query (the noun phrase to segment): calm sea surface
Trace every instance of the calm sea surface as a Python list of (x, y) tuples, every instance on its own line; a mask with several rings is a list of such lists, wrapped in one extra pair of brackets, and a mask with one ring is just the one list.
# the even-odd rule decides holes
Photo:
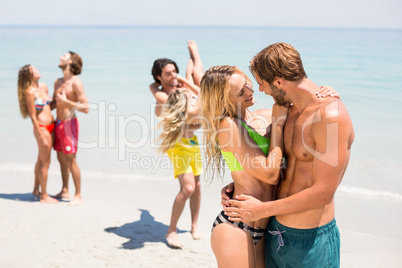
[[(318, 29), (288, 28), (235, 28), (213, 27), (4, 27), (0, 28), (0, 89), (2, 100), (0, 111), (0, 169), (32, 168), (37, 152), (30, 120), (23, 120), (19, 114), (17, 95), (17, 75), (19, 68), (28, 63), (38, 67), (42, 75), (41, 81), (47, 84), (51, 95), (55, 79), (63, 75), (58, 67), (58, 58), (69, 50), (79, 53), (83, 59), (84, 65), (81, 77), (92, 108), (88, 115), (78, 114), (81, 125), (80, 141), (83, 146), (78, 157), (82, 170), (115, 174), (168, 175), (153, 167), (139, 169), (129, 161), (134, 158), (158, 155), (151, 145), (154, 137), (153, 98), (148, 88), (153, 79), (150, 74), (152, 63), (156, 58), (167, 57), (176, 61), (183, 76), (188, 59), (187, 40), (197, 40), (205, 69), (215, 65), (236, 65), (248, 73), (249, 60), (263, 48), (272, 43), (282, 41), (292, 44), (301, 54), (307, 74), (317, 85), (331, 85), (338, 90), (352, 118), (356, 134), (350, 164), (342, 185), (358, 191), (385, 192), (391, 196), (402, 194), (402, 170), (401, 166), (402, 129), (402, 31), (396, 30)], [(256, 90), (257, 108), (272, 107), (273, 100)], [(57, 165), (54, 159), (52, 165)]]

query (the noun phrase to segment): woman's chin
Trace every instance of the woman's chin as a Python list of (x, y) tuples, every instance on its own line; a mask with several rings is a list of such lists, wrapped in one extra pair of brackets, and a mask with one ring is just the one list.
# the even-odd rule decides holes
[(254, 98), (252, 101), (246, 102), (246, 108), (253, 106), (255, 103)]

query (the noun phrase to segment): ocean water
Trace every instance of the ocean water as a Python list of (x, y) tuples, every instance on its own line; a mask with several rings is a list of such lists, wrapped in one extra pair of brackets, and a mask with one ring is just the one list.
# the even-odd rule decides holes
[[(70, 50), (77, 52), (82, 56), (84, 65), (81, 77), (92, 108), (89, 114), (79, 114), (80, 126), (80, 148), (77, 158), (80, 166), (86, 176), (128, 176), (134, 178), (152, 176), (171, 177), (172, 171), (167, 158), (158, 154), (153, 142), (157, 133), (153, 111), (154, 100), (147, 87), (152, 81), (151, 71), (152, 63), (156, 58), (167, 57), (176, 61), (183, 76), (189, 56), (186, 40), (197, 41), (205, 69), (215, 65), (237, 65), (247, 73), (250, 59), (263, 48), (272, 43), (282, 41), (292, 44), (301, 54), (307, 74), (317, 85), (332, 85), (339, 93), (351, 116), (356, 134), (349, 166), (342, 183), (342, 190), (350, 194), (402, 200), (402, 158), (401, 154), (402, 140), (399, 135), (402, 131), (402, 30), (392, 30), (295, 28), (167, 27), (61, 27), (40, 26), (24, 27), (0, 26), (0, 90), (3, 101), (0, 110), (0, 170), (32, 169), (37, 155), (37, 148), (32, 132), (32, 125), (29, 119), (23, 120), (19, 113), (17, 94), (17, 76), (19, 68), (28, 63), (38, 67), (42, 75), (41, 81), (48, 85), (49, 93), (53, 94), (54, 80), (63, 74), (57, 66), (61, 55)], [(272, 99), (256, 90), (255, 96), (257, 103), (253, 109), (272, 107)], [(58, 170), (57, 161), (53, 152), (51, 169)]]

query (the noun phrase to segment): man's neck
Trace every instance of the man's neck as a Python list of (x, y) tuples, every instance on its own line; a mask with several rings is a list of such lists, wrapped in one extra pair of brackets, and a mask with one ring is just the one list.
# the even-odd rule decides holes
[(162, 91), (166, 92), (168, 94), (172, 91), (177, 89), (177, 87), (173, 86), (162, 85)]
[(69, 67), (68, 65), (67, 68), (66, 67), (63, 71), (63, 80), (66, 81), (72, 78), (74, 75), (70, 72)]
[(319, 89), (319, 87), (310, 80), (308, 78), (304, 78), (301, 82), (291, 82), (291, 84), (289, 90), (287, 90), (287, 94), (289, 98), (295, 107), (299, 109), (301, 113), (306, 107), (313, 105), (317, 100), (316, 93)]

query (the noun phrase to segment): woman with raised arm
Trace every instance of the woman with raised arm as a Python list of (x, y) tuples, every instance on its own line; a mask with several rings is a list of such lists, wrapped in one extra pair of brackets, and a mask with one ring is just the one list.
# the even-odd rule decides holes
[(49, 104), (51, 101), (46, 84), (38, 82), (41, 76), (37, 68), (31, 65), (25, 65), (19, 70), (18, 81), (18, 96), (21, 115), (25, 118), (30, 117), (33, 124), (33, 131), (39, 148), (38, 158), (35, 167), (35, 179), (33, 195), (40, 198), (40, 202), (47, 203), (57, 203), (59, 201), (49, 196), (46, 189), (47, 185), (48, 173), (50, 162), (51, 149), (53, 144), (54, 136), (54, 119)]

